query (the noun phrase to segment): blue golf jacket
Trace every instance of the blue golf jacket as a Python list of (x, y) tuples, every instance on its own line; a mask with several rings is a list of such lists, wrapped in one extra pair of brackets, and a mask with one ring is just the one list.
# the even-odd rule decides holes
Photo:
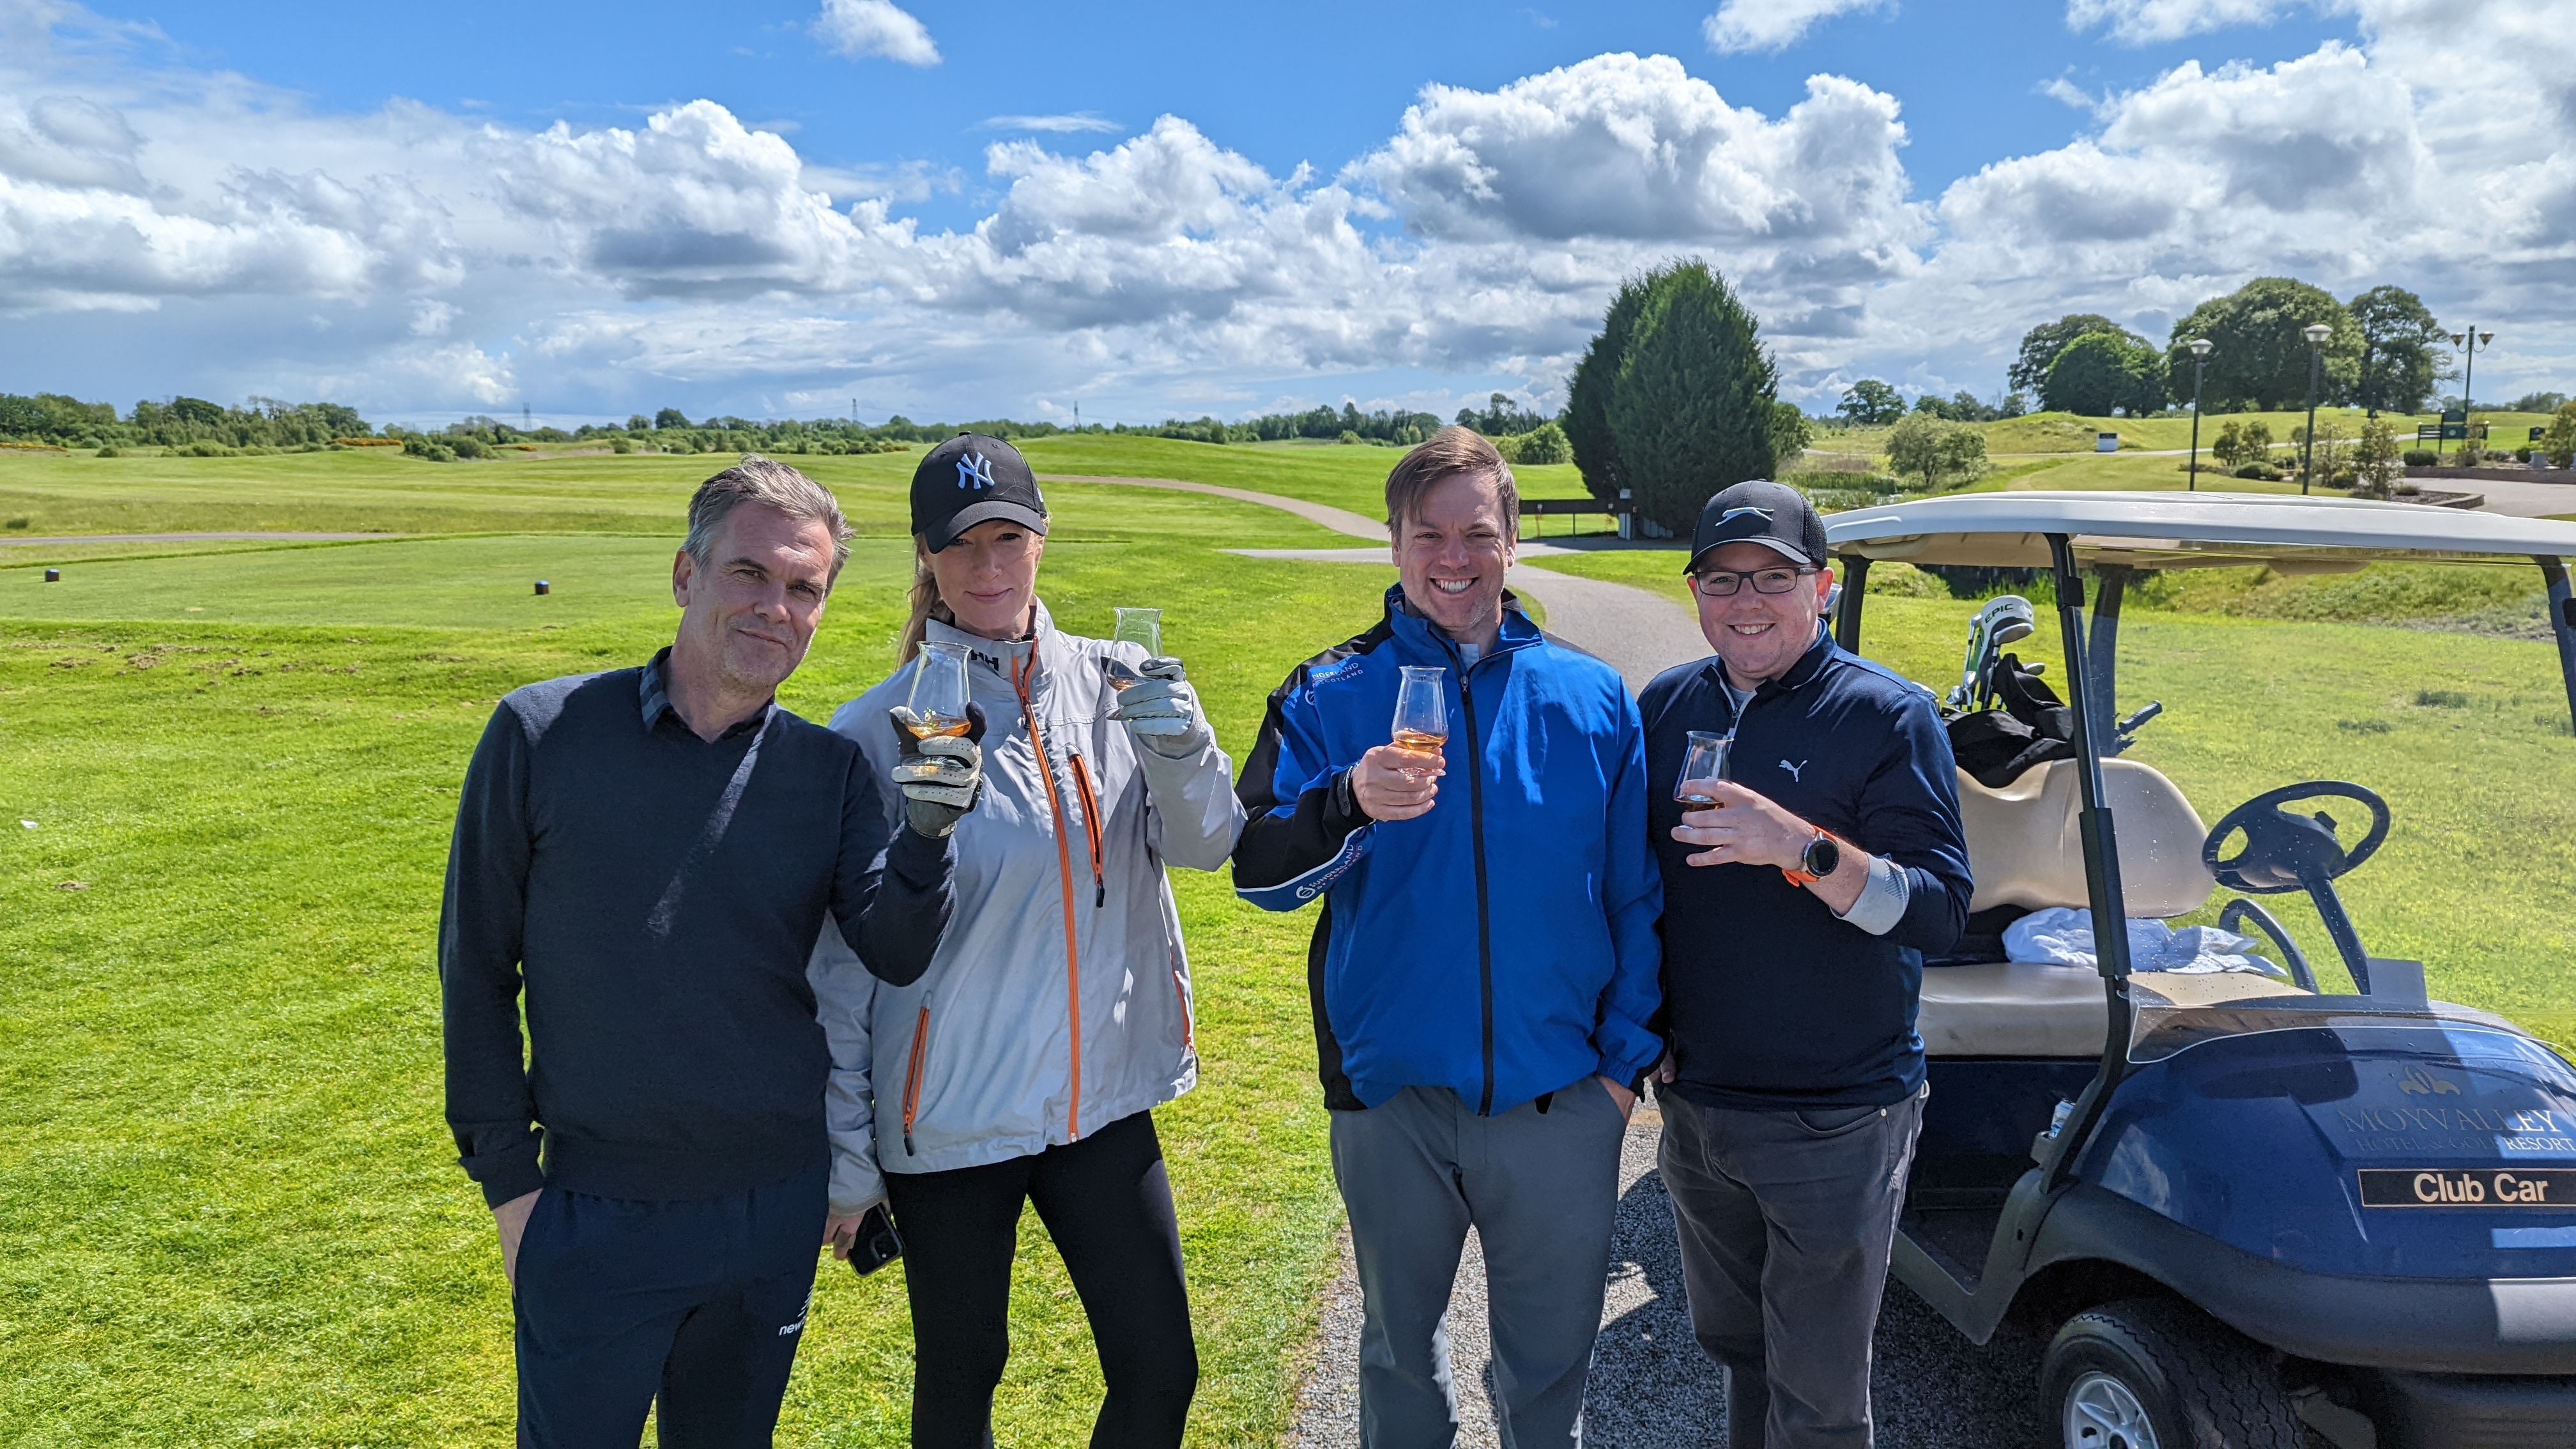
[[(1249, 818), (1233, 858), (1239, 895), (1281, 912), (1323, 900), (1308, 963), (1321, 1075), (1329, 1106), (1346, 1111), (1379, 1105), (1407, 1086), (1447, 1087), (1482, 1114), (1499, 1114), (1596, 1074), (1634, 1085), (1662, 1053), (1649, 1022), (1658, 1009), (1660, 880), (1648, 844), (1643, 726), (1636, 705), (1610, 666), (1542, 634), (1508, 594), (1501, 639), (1471, 666), (1445, 634), (1406, 610), (1400, 586), (1389, 590), (1385, 617), (1368, 631), (1302, 663), (1275, 692), (1236, 789)], [(1444, 666), (1450, 735), (1437, 805), (1413, 821), (1372, 822), (1355, 806), (1347, 774), (1366, 750), (1389, 742), (1402, 665)]]

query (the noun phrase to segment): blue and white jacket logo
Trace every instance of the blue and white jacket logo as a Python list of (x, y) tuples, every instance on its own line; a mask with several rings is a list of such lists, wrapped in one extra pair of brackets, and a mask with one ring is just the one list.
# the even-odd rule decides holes
[(980, 454), (969, 452), (960, 457), (957, 463), (958, 481), (958, 488), (988, 488), (995, 485), (989, 461)]

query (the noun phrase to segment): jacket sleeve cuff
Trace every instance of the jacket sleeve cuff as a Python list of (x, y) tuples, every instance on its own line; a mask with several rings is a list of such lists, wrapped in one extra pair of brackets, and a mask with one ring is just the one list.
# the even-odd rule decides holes
[(495, 1208), (544, 1187), (546, 1183), (539, 1161), (539, 1136), (532, 1132), (523, 1144), (498, 1152), (460, 1159), (460, 1163), (481, 1188), (487, 1207)]
[(1660, 1039), (1649, 1038), (1653, 1049), (1641, 1060), (1631, 1056), (1603, 1053), (1597, 1075), (1627, 1086), (1633, 1092), (1642, 1093), (1645, 1080), (1663, 1056), (1664, 1046)]
[(1903, 921), (1911, 894), (1909, 878), (1904, 869), (1887, 856), (1872, 857), (1868, 876), (1859, 895), (1848, 910), (1837, 913), (1839, 919), (1875, 936), (1885, 936)]
[(1243, 884), (1244, 869), (1239, 856), (1237, 867), (1237, 896), (1265, 910), (1292, 911), (1323, 894), (1366, 853), (1371, 837), (1369, 818), (1357, 808), (1346, 770), (1304, 793), (1296, 817), (1308, 822), (1306, 839), (1296, 844), (1300, 853), (1321, 848), (1319, 853), (1305, 855), (1313, 862), (1287, 879), (1260, 886)]

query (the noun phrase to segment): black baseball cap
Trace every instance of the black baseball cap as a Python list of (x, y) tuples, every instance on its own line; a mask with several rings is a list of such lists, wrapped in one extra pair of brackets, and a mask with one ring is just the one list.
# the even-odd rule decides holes
[(923, 537), (930, 552), (941, 552), (963, 532), (990, 519), (1009, 519), (1043, 536), (1047, 531), (1047, 507), (1030, 467), (1016, 448), (1001, 439), (967, 432), (937, 445), (923, 458), (913, 477), (910, 496), (912, 532)]
[(1796, 489), (1768, 480), (1748, 480), (1724, 489), (1707, 501), (1695, 526), (1691, 559), (1684, 572), (1696, 572), (1707, 555), (1715, 548), (1735, 542), (1761, 543), (1802, 567), (1822, 567), (1827, 559), (1826, 529), (1808, 499)]

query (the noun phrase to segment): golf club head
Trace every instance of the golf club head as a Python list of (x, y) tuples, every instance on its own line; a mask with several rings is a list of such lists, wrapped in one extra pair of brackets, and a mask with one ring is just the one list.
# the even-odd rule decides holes
[(2035, 612), (2030, 602), (2021, 596), (2005, 595), (1990, 600), (1979, 610), (1972, 625), (1971, 638), (1980, 648), (1972, 663), (1969, 688), (1976, 708), (1988, 707), (1995, 692), (1991, 675), (2004, 646), (2028, 637), (2035, 631)]

